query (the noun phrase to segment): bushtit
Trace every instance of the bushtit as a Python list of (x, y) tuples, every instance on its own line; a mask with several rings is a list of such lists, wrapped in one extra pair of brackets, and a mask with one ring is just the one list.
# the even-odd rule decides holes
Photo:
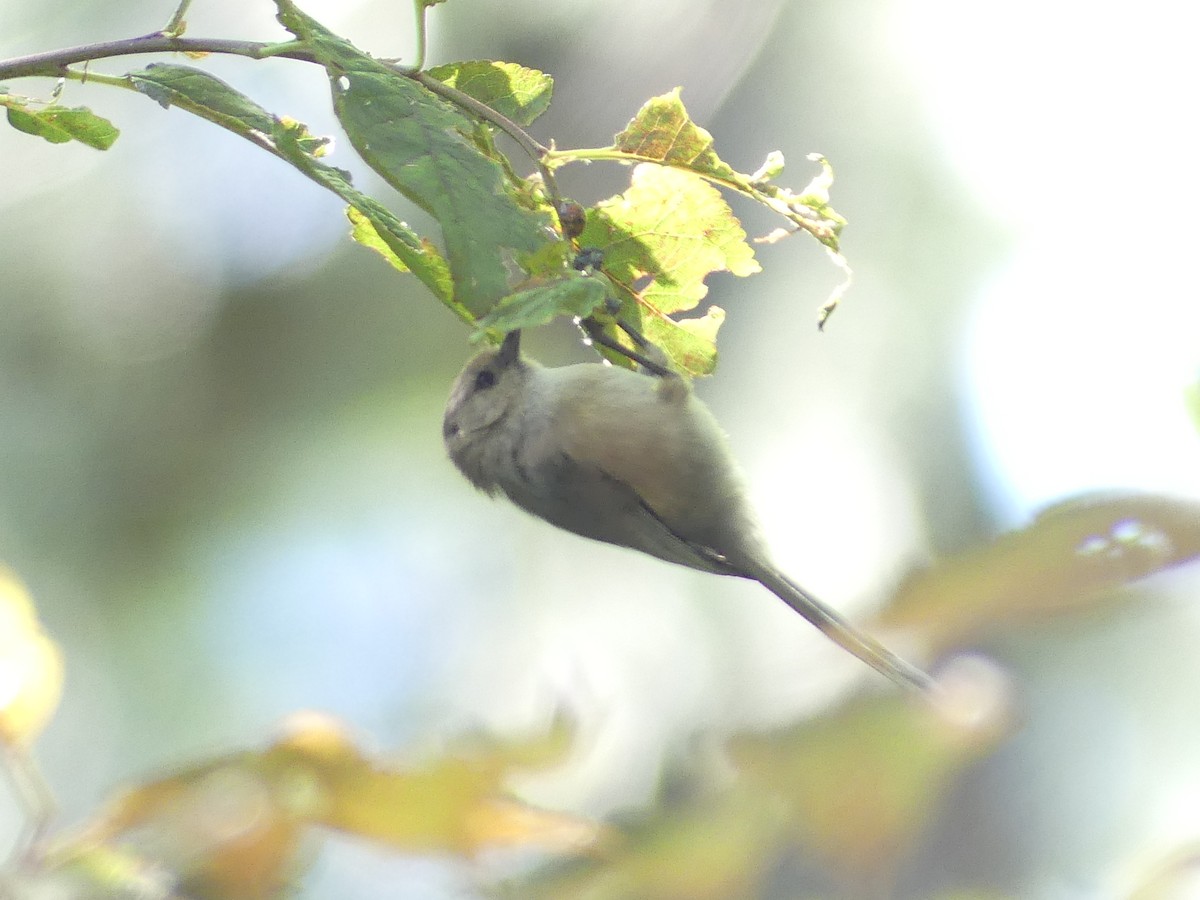
[(491, 495), (501, 491), (517, 505), (559, 527), (590, 538), (630, 548), (695, 569), (757, 580), (839, 645), (900, 685), (928, 692), (933, 682), (928, 675), (895, 655), (780, 573), (771, 561), (724, 436), (710, 411), (679, 376), (654, 377), (611, 366), (587, 363), (549, 369), (519, 355), (519, 332), (513, 331), (499, 348), (486, 349), (470, 360), (453, 385), (444, 418), (443, 434), (450, 458), (472, 484)]

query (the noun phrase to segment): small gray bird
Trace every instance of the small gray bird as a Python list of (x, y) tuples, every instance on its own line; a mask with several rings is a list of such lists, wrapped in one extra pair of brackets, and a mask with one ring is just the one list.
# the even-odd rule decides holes
[(930, 676), (892, 653), (779, 572), (771, 561), (724, 435), (710, 411), (679, 376), (654, 377), (596, 363), (547, 368), (519, 354), (519, 332), (510, 332), (500, 347), (484, 350), (469, 361), (453, 385), (444, 418), (443, 435), (451, 459), (472, 484), (491, 495), (502, 491), (513, 503), (558, 527), (590, 538), (634, 549), (689, 568), (758, 580), (840, 646), (902, 686), (926, 692), (934, 685)]

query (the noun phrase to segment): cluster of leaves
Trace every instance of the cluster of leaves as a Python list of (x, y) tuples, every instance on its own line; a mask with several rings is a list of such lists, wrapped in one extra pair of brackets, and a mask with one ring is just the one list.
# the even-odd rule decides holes
[[(426, 70), (405, 69), (367, 55), (286, 0), (276, 0), (279, 20), (295, 40), (275, 47), (246, 45), (247, 55), (287, 56), (318, 64), (327, 71), (336, 115), (356, 153), (394, 188), (438, 221), (441, 247), (410, 229), (396, 214), (352, 185), (349, 173), (324, 161), (328, 143), (291, 118), (272, 114), (228, 84), (196, 67), (158, 62), (115, 79), (89, 72), (89, 80), (135, 89), (164, 106), (178, 107), (220, 125), (283, 159), (347, 202), (355, 240), (382, 254), (396, 269), (414, 274), (442, 304), (476, 328), (476, 338), (539, 325), (559, 316), (588, 319), (617, 343), (630, 341), (616, 319), (650, 337), (678, 370), (694, 375), (711, 373), (716, 364), (716, 335), (725, 314), (715, 306), (698, 316), (688, 316), (707, 295), (706, 277), (717, 271), (744, 277), (760, 270), (744, 231), (717, 187), (762, 203), (789, 223), (772, 236), (803, 231), (824, 244), (846, 278), (822, 312), (822, 323), (848, 281), (849, 270), (837, 246), (843, 220), (828, 203), (831, 169), (820, 156), (821, 173), (799, 194), (773, 183), (783, 169), (783, 157), (775, 151), (755, 174), (740, 174), (718, 157), (710, 134), (692, 122), (676, 91), (649, 100), (608, 147), (575, 150), (543, 148), (524, 132), (549, 105), (554, 85), (550, 76), (512, 63), (485, 61), (451, 63)], [(90, 111), (0, 92), (11, 125), (54, 142), (74, 139), (105, 150), (119, 135), (111, 123)], [(588, 208), (581, 228), (563, 228), (557, 215), (570, 204), (558, 195), (553, 171), (572, 162), (610, 160), (634, 166), (628, 190)], [(524, 179), (493, 140), (502, 128), (533, 156), (538, 172)], [(184, 22), (178, 13), (168, 35), (181, 50)], [(573, 266), (582, 249), (595, 255), (596, 265)], [(612, 361), (632, 365), (617, 353)]]
[[(5, 896), (121, 897), (189, 897), (252, 900), (291, 896), (315, 859), (318, 835), (331, 829), (406, 854), (447, 854), (468, 859), (485, 850), (508, 847), (548, 851), (559, 860), (493, 888), (497, 897), (711, 899), (761, 895), (782, 863), (801, 851), (813, 883), (840, 882), (839, 895), (863, 896), (899, 878), (962, 772), (995, 749), (1012, 732), (1003, 673), (987, 666), (958, 680), (944, 673), (942, 704), (915, 704), (896, 694), (851, 698), (839, 710), (768, 733), (727, 736), (728, 771), (718, 778), (694, 772), (641, 821), (619, 827), (533, 807), (514, 799), (506, 785), (514, 775), (559, 763), (574, 742), (571, 729), (561, 724), (545, 736), (518, 743), (476, 741), (414, 767), (402, 768), (365, 754), (336, 723), (312, 714), (300, 714), (273, 746), (212, 760), (130, 789), (86, 827), (25, 855), (24, 865), (0, 878)], [(1052, 508), (1024, 529), (910, 577), (891, 600), (880, 621), (910, 630), (929, 658), (1052, 618), (1106, 607), (1134, 595), (1122, 588), (1135, 580), (1200, 558), (1200, 507), (1150, 494), (1075, 500)], [(55, 709), (61, 683), (60, 653), (40, 627), (25, 589), (7, 573), (0, 582), (0, 741), (19, 784), (37, 786), (24, 751)], [(1145, 877), (1147, 890), (1169, 887), (1184, 877), (1197, 849), (1182, 846)], [(36, 820), (39, 791), (22, 793)]]

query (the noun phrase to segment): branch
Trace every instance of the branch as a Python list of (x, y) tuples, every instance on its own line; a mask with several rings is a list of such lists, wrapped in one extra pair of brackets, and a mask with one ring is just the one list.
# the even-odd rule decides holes
[[(280, 57), (313, 63), (318, 62), (312, 52), (297, 42), (273, 43), (218, 39), (180, 38), (161, 31), (139, 37), (91, 44), (40, 53), (0, 61), (0, 78), (25, 77), (64, 77), (69, 75), (68, 66), (97, 59), (153, 53), (226, 54), (256, 59)], [(491, 123), (508, 134), (537, 165), (552, 201), (558, 201), (559, 195), (553, 171), (543, 162), (550, 150), (535, 140), (517, 124), (485, 104), (421, 72), (393, 66), (393, 70), (422, 84), (425, 88)]]
[(225, 54), (260, 59), (278, 56), (308, 62), (316, 61), (309, 50), (291, 41), (285, 44), (219, 39), (197, 39), (175, 37), (159, 32), (139, 37), (91, 44), (34, 54), (0, 61), (0, 78), (39, 76), (46, 77), (61, 77), (69, 65), (98, 59), (152, 53), (177, 52), (195, 54)]

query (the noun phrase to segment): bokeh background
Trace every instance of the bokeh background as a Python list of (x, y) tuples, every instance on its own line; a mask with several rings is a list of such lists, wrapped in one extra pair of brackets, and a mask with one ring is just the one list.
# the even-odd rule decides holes
[[(438, 426), (448, 385), (469, 352), (466, 329), (419, 287), (349, 240), (339, 201), (249, 144), (177, 110), (104, 86), (67, 84), (65, 103), (89, 106), (124, 130), (109, 153), (0, 132), (0, 557), (28, 583), (67, 658), (66, 698), (37, 751), (69, 822), (85, 818), (121, 783), (268, 739), (281, 717), (302, 707), (332, 711), (380, 747), (420, 756), (466, 732), (535, 733), (564, 709), (578, 722), (577, 748), (561, 767), (516, 785), (530, 801), (599, 817), (647, 805), (665, 771), (704, 735), (745, 731), (816, 715), (872, 677), (758, 587), (688, 572), (566, 535), (474, 493), (443, 457)], [(815, 243), (800, 238), (758, 249), (765, 272), (748, 280), (714, 276), (708, 300), (727, 310), (718, 374), (698, 387), (728, 430), (782, 568), (843, 610), (865, 616), (915, 567), (980, 546), (1053, 502), (1091, 491), (1140, 489), (1200, 500), (1200, 435), (1186, 398), (1200, 380), (1200, 305), (1195, 274), (1197, 15), (1185, 5), (1026, 0), (984, 7), (941, 0), (692, 0), (688, 2), (453, 0), (431, 11), (431, 62), (496, 57), (542, 69), (556, 77), (554, 106), (532, 131), (563, 146), (604, 146), (646, 99), (676, 86), (727, 162), (750, 172), (775, 148), (790, 160), (783, 181), (799, 188), (814, 174), (804, 155), (819, 150), (832, 160), (854, 286), (821, 335), (815, 313), (840, 276)], [(1025, 898), (1112, 897), (1146, 858), (1200, 837), (1199, 571), (1192, 565), (1135, 584), (1138, 602), (1011, 635), (987, 647), (1016, 683), (1023, 729), (964, 776), (918, 858), (913, 897), (967, 882)], [(168, 19), (169, 1), (0, 0), (0, 52), (4, 57), (153, 31)], [(471, 897), (478, 872), (449, 859), (407, 859), (350, 843), (321, 856), (311, 896)], [(337, 135), (322, 71), (296, 62), (211, 58), (200, 63), (271, 109)], [(413, 31), (406, 3), (311, 0), (303, 9), (378, 55), (410, 55)], [(189, 35), (282, 40), (268, 1), (195, 0)], [(595, 166), (563, 174), (564, 191), (587, 204), (620, 189), (626, 170)], [(566, 323), (529, 337), (529, 350), (549, 363), (588, 358)], [(421, 229), (429, 223), (380, 185), (342, 140), (331, 158)], [(735, 203), (752, 235), (779, 224)], [(16, 834), (17, 812), (0, 799), (3, 833)], [(47, 96), (51, 82), (27, 80), (10, 87)], [(119, 75), (137, 62), (97, 62), (95, 70)]]

